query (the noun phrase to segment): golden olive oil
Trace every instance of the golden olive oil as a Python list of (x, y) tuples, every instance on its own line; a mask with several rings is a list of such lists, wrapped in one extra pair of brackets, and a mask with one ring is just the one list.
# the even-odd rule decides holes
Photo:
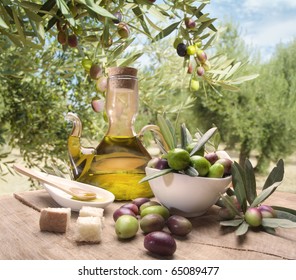
[(145, 168), (148, 162), (151, 158), (149, 154), (143, 146), (139, 139), (135, 136), (131, 137), (123, 136), (105, 136), (96, 149), (94, 154), (84, 154), (72, 159), (75, 163), (76, 168), (80, 174), (76, 179), (81, 182), (101, 187), (113, 193), (116, 200), (128, 200), (140, 197), (150, 197), (153, 195), (149, 185), (147, 182), (139, 184), (139, 182), (145, 175)]

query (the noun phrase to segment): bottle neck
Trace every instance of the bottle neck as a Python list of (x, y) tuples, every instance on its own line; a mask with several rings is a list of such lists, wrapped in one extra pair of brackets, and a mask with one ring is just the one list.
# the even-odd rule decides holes
[(134, 128), (134, 124), (138, 110), (138, 89), (137, 80), (135, 77), (127, 76), (115, 76), (108, 79), (108, 85), (106, 97), (106, 111), (109, 122), (109, 127), (107, 135), (112, 136), (125, 136), (132, 137), (136, 135)]

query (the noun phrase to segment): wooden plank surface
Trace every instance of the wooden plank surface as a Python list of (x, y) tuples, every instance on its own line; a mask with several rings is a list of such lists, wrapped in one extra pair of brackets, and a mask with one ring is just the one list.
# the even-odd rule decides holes
[[(44, 190), (20, 193), (13, 196), (0, 196), (0, 260), (20, 260), (24, 259), (35, 260), (57, 259), (73, 260), (78, 259), (131, 260), (136, 259), (143, 260), (156, 259), (197, 260), (247, 260), (296, 259), (296, 229), (277, 229), (276, 236), (262, 232), (250, 231), (244, 238), (237, 238), (229, 228), (220, 227), (217, 214), (218, 207), (212, 207), (205, 215), (191, 219), (193, 230), (186, 238), (176, 238), (177, 250), (172, 257), (161, 257), (147, 253), (143, 245), (144, 237), (140, 230), (134, 239), (124, 241), (118, 240), (115, 233), (112, 215), (115, 209), (121, 206), (122, 202), (116, 202), (108, 206), (105, 210), (105, 226), (103, 230), (103, 238), (100, 244), (78, 244), (74, 241), (73, 232), (77, 216), (77, 212), (72, 212), (70, 228), (65, 234), (58, 234), (40, 231), (39, 224), (40, 209), (44, 207), (57, 207), (55, 203)], [(276, 192), (267, 202), (268, 204), (296, 208), (296, 194)]]

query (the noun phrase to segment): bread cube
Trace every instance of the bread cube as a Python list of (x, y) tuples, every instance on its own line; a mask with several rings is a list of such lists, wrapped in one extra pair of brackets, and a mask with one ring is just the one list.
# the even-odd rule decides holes
[(79, 212), (79, 216), (83, 217), (87, 217), (91, 216), (96, 217), (103, 217), (104, 210), (103, 208), (99, 208), (90, 206), (82, 206), (82, 207)]
[(50, 208), (44, 208), (41, 210), (39, 222), (40, 229), (41, 231), (45, 231), (61, 233), (65, 233), (69, 227), (71, 215), (71, 209), (69, 208), (52, 208), (48, 207)]
[(96, 217), (91, 216), (87, 217), (78, 217), (76, 222), (75, 231), (75, 236), (74, 234), (75, 241), (80, 242), (98, 243), (101, 241), (102, 233), (102, 221), (100, 217)]

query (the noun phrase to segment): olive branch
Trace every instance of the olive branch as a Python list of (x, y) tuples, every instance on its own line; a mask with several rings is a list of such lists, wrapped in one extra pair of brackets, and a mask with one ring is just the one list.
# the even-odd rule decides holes
[[(221, 195), (221, 199), (218, 201), (217, 205), (228, 212), (229, 216), (220, 222), (220, 225), (224, 226), (237, 227), (235, 232), (238, 236), (246, 234), (250, 227), (255, 227), (263, 230), (271, 234), (275, 234), (275, 228), (281, 227), (286, 228), (296, 228), (296, 210), (278, 206), (270, 206), (270, 208), (262, 203), (272, 195), (277, 188), (282, 182), (284, 175), (284, 161), (280, 159), (270, 173), (267, 178), (260, 193), (257, 193), (255, 175), (253, 167), (249, 159), (248, 158), (242, 168), (238, 163), (234, 162), (231, 169), (232, 173), (232, 181), (233, 189), (228, 189), (225, 195)], [(260, 206), (270, 209), (267, 214), (267, 215), (260, 212)]]

